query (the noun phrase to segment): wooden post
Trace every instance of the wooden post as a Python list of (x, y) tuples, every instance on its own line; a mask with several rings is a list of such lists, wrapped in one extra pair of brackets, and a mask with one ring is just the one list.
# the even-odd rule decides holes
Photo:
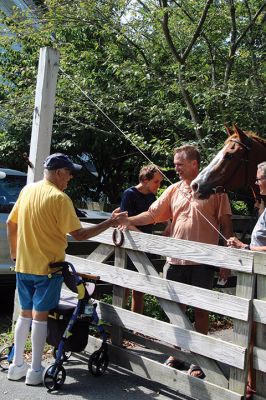
[[(262, 349), (266, 349), (266, 325), (261, 323), (257, 323), (256, 332), (256, 340), (255, 345), (260, 348)], [(256, 387), (257, 395), (260, 396), (265, 396), (266, 380), (266, 373), (258, 370), (256, 372)], [(264, 275), (257, 275), (257, 299), (262, 300), (266, 300), (266, 276)]]
[(56, 49), (44, 47), (40, 49), (39, 63), (35, 99), (35, 103), (33, 115), (32, 131), (31, 140), (29, 160), (33, 164), (33, 168), (28, 167), (28, 172), (27, 183), (35, 182), (43, 178), (43, 161), (50, 153), (50, 149), (52, 132), (55, 98), (57, 77), (59, 65), (59, 54)]
[[(229, 389), (240, 394), (245, 395), (246, 393), (247, 379), (249, 364), (249, 349), (251, 337), (253, 320), (252, 309), (250, 311), (250, 316), (247, 322), (234, 319), (234, 343), (247, 348), (246, 356), (245, 369), (241, 370), (234, 367), (230, 367), (230, 372)], [(237, 279), (236, 296), (237, 296), (253, 300), (254, 296), (254, 291), (256, 278), (255, 273), (251, 274), (241, 273), (237, 273)]]
[[(125, 305), (125, 289), (122, 287), (115, 285), (113, 287), (113, 299), (112, 304), (115, 306), (122, 307), (122, 309)], [(120, 248), (116, 247), (115, 250), (115, 266), (122, 268), (126, 268), (126, 252), (124, 248)], [(121, 327), (115, 326), (117, 327), (112, 327), (111, 339), (113, 344), (119, 346), (123, 343), (122, 342), (123, 331)]]
[[(43, 178), (43, 161), (50, 153), (50, 148), (52, 132), (56, 86), (59, 63), (59, 54), (57, 50), (45, 47), (40, 49), (39, 65), (38, 70), (33, 118), (30, 151), (29, 159), (33, 167), (28, 167), (27, 183), (35, 182)], [(19, 313), (19, 307), (17, 295), (17, 289), (15, 292), (13, 319), (13, 324), (17, 320)]]

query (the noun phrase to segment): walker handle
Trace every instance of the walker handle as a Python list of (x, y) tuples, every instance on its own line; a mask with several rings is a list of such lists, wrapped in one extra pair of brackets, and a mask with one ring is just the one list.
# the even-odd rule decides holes
[(100, 276), (90, 274), (80, 273), (78, 272), (77, 274), (82, 278), (86, 279), (93, 280), (97, 281), (100, 280)]
[(68, 268), (70, 264), (71, 263), (69, 263), (65, 261), (57, 261), (59, 262), (49, 263), (49, 267), (52, 268), (59, 268), (63, 269), (67, 267)]

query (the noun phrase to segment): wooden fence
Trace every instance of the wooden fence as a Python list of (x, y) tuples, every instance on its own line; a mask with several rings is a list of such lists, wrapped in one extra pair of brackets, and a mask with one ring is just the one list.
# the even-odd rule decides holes
[[(240, 250), (188, 241), (129, 231), (125, 231), (125, 240), (121, 247), (114, 246), (112, 238), (112, 227), (105, 232), (92, 239), (98, 246), (93, 252), (85, 257), (67, 255), (67, 260), (73, 263), (78, 271), (100, 275), (100, 279), (113, 285), (113, 301), (111, 305), (99, 301), (98, 310), (101, 318), (112, 325), (112, 343), (109, 348), (111, 362), (144, 377), (158, 382), (184, 395), (201, 400), (237, 400), (244, 399), (247, 381), (251, 334), (254, 320), (256, 324), (256, 336), (252, 358), (257, 380), (257, 393), (253, 396), (253, 400), (266, 400), (266, 257), (263, 253)], [(165, 256), (169, 256), (230, 269), (237, 274), (236, 296), (217, 291), (213, 291), (162, 279), (144, 252)], [(231, 342), (198, 333), (177, 303), (182, 303), (227, 316), (233, 319), (233, 338)], [(145, 316), (124, 309), (124, 288), (134, 289), (156, 296), (161, 306), (169, 318), (170, 323), (164, 322)], [(189, 376), (187, 372), (171, 368), (153, 358), (136, 351), (122, 348), (122, 338), (130, 339), (153, 351), (157, 351), (166, 357), (172, 355), (183, 361), (200, 365), (207, 376), (204, 380)], [(99, 347), (99, 339), (90, 338), (87, 351), (90, 352)], [(128, 255), (140, 273), (125, 269)], [(114, 253), (114, 265), (105, 263)], [(83, 223), (84, 227), (92, 224)]]

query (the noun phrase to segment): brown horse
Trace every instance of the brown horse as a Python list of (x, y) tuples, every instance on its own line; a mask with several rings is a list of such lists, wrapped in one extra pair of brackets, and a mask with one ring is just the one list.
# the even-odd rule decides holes
[(229, 191), (233, 192), (239, 189), (247, 189), (252, 188), (254, 194), (259, 192), (255, 183), (256, 178), (257, 166), (260, 162), (266, 161), (266, 141), (255, 134), (251, 132), (243, 131), (235, 125), (233, 130), (226, 128), (229, 136), (222, 149), (214, 158), (207, 167), (202, 170), (197, 177), (191, 184), (196, 197), (201, 198), (207, 198), (213, 193)]
[[(242, 188), (247, 190), (252, 189), (255, 198), (257, 198), (258, 191), (258, 187), (255, 183), (256, 181), (257, 165), (266, 160), (266, 141), (251, 132), (244, 132), (235, 125), (233, 130), (226, 128), (229, 136), (222, 149), (205, 169), (203, 169), (191, 185), (196, 197), (201, 198), (208, 198), (212, 193), (229, 191), (233, 192)], [(252, 362), (252, 356), (256, 326), (253, 322), (250, 346), (250, 360), (248, 376), (247, 395), (246, 399), (251, 397), (252, 391), (251, 386), (255, 387), (255, 375)]]

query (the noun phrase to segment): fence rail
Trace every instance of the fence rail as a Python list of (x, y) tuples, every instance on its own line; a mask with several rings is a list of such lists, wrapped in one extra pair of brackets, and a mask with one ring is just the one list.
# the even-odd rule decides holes
[[(257, 376), (257, 393), (254, 397), (255, 400), (265, 400), (266, 386), (266, 346), (265, 342), (266, 306), (266, 256), (262, 253), (227, 248), (130, 231), (125, 232), (125, 240), (121, 248), (114, 246), (112, 239), (112, 228), (92, 239), (100, 245), (86, 258), (68, 255), (67, 260), (73, 263), (78, 271), (100, 274), (102, 280), (113, 285), (113, 304), (109, 305), (99, 301), (99, 312), (101, 317), (112, 325), (112, 344), (110, 344), (110, 355), (114, 362), (140, 375), (157, 381), (185, 395), (202, 400), (242, 399), (245, 394), (250, 353), (253, 319), (256, 323), (256, 338), (252, 359)], [(213, 291), (162, 279), (148, 258), (145, 253), (149, 253), (185, 259), (191, 261), (230, 269), (237, 274), (236, 295)], [(197, 307), (233, 318), (234, 335), (231, 342), (198, 333), (178, 304), (179, 303)], [(168, 355), (173, 355), (186, 362), (199, 364), (206, 374), (204, 381), (190, 376), (185, 372), (173, 369), (133, 350), (127, 350), (122, 347), (122, 338), (130, 338), (150, 349)], [(124, 288), (133, 289), (156, 296), (170, 323), (156, 320), (124, 309)], [(127, 255), (132, 260), (138, 272), (126, 270)], [(88, 341), (91, 348), (97, 344), (97, 338)], [(114, 253), (114, 265), (107, 264), (108, 260)], [(257, 282), (257, 298), (254, 298), (256, 280)], [(134, 335), (134, 330), (140, 334)], [(176, 349), (178, 345), (182, 350)], [(92, 225), (84, 223), (84, 226)]]

